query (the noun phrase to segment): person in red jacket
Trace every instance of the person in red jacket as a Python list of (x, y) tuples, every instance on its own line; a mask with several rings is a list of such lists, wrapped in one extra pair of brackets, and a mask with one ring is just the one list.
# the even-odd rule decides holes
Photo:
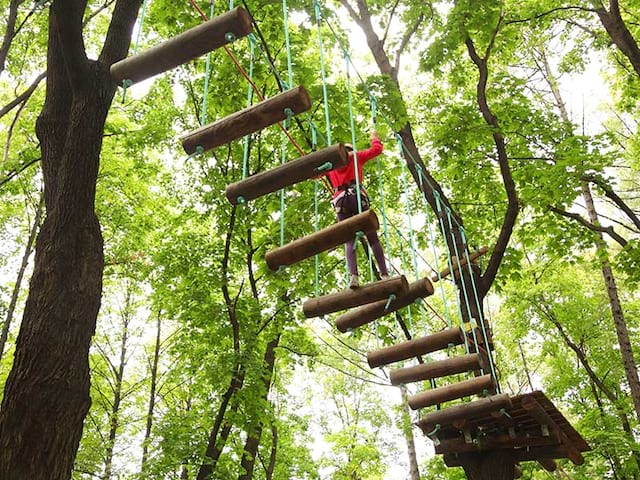
[[(358, 197), (356, 189), (355, 162), (353, 148), (350, 144), (346, 144), (349, 154), (349, 163), (344, 167), (330, 171), (328, 175), (332, 186), (334, 190), (332, 203), (339, 222), (359, 213), (358, 204)], [(371, 147), (361, 151), (357, 151), (358, 181), (360, 185), (360, 203), (362, 212), (368, 210), (370, 203), (368, 195), (362, 186), (363, 168), (367, 162), (381, 154), (383, 150), (383, 145), (378, 137), (377, 133), (374, 129), (371, 134)], [(367, 234), (367, 239), (376, 259), (382, 279), (389, 277), (382, 247), (376, 230)], [(357, 263), (353, 239), (346, 244), (346, 258), (350, 276), (349, 288), (356, 289), (359, 285)]]

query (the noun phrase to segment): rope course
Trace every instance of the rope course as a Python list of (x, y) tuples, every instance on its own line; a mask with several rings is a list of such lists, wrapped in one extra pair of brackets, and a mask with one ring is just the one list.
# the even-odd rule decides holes
[[(357, 115), (352, 72), (365, 96), (362, 104), (368, 103), (372, 129), (376, 129), (380, 120), (393, 133), (395, 125), (361, 74), (338, 32), (324, 14), (320, 0), (312, 1), (319, 59), (319, 75), (322, 86), (321, 116), (324, 123), (324, 135), (316, 126), (312, 101), (304, 86), (295, 86), (288, 0), (281, 0), (287, 80), (283, 80), (249, 11), (229, 3), (229, 10), (214, 18), (214, 0), (210, 0), (208, 17), (194, 0), (188, 0), (201, 17), (203, 23), (138, 55), (137, 51), (147, 0), (143, 4), (134, 55), (111, 66), (112, 78), (125, 89), (132, 84), (207, 53), (200, 128), (180, 138), (185, 152), (193, 156), (242, 138), (242, 179), (226, 187), (225, 193), (231, 204), (241, 204), (280, 191), (279, 246), (265, 253), (265, 264), (274, 272), (314, 256), (314, 297), (303, 302), (302, 311), (309, 318), (341, 312), (334, 322), (339, 331), (345, 332), (373, 323), (379, 348), (366, 355), (370, 369), (401, 363), (402, 367), (389, 370), (391, 384), (428, 384), (432, 387), (408, 396), (411, 409), (437, 408), (419, 419), (418, 426), (436, 445), (436, 452), (444, 455), (449, 467), (457, 464), (459, 454), (485, 450), (513, 448), (522, 460), (534, 459), (541, 462), (566, 457), (579, 464), (589, 447), (541, 392), (514, 397), (501, 393), (493, 351), (493, 341), (483, 310), (475, 279), (474, 263), (487, 249), (471, 253), (464, 228), (397, 133), (394, 137), (400, 169), (401, 193), (392, 192), (392, 199), (386, 198), (380, 158), (376, 162), (385, 251), (384, 263), (400, 274), (376, 281), (371, 245), (367, 246), (363, 238), (381, 227), (376, 213), (362, 206), (363, 195), (357, 146), (359, 126), (363, 117)], [(320, 254), (352, 241), (355, 250), (360, 239), (367, 249), (370, 282), (357, 288), (320, 295)], [(247, 81), (246, 108), (207, 125), (211, 51), (223, 49), (241, 76)], [(328, 171), (348, 167), (353, 162), (358, 214), (320, 229), (320, 183), (334, 193), (324, 176)], [(352, 154), (342, 143), (332, 144), (330, 69), (324, 44), (323, 25), (344, 59), (344, 83)], [(313, 233), (285, 243), (286, 187), (313, 180)], [(280, 165), (249, 176), (251, 135), (275, 124), (280, 129)], [(414, 226), (413, 195), (407, 179), (407, 167), (417, 174), (417, 187), (424, 204), (424, 215), (433, 262), (428, 261), (419, 250)], [(380, 348), (378, 321), (391, 314), (408, 340)], [(265, 59), (280, 92), (267, 99), (255, 83), (257, 59)], [(404, 198), (404, 228), (398, 227), (386, 209), (396, 198), (400, 204)], [(249, 47), (236, 46), (248, 55), (248, 72), (228, 46), (246, 36)], [(443, 315), (423, 299), (436, 293), (432, 281), (439, 284)], [(416, 322), (411, 307), (418, 308), (425, 335), (412, 337), (412, 327)], [(439, 319), (447, 327), (430, 333), (426, 315)], [(311, 152), (306, 154), (294, 137), (297, 133), (307, 138)], [(460, 321), (454, 324), (449, 303), (453, 296)], [(290, 144), (300, 157), (287, 162)], [(400, 253), (400, 268), (391, 252), (396, 246)], [(440, 271), (439, 258), (446, 255), (446, 268)], [(389, 233), (391, 227), (398, 233), (395, 246)], [(432, 275), (431, 279), (420, 274), (422, 264)], [(475, 396), (481, 398), (451, 405), (455, 401)], [(453, 381), (436, 386), (436, 379), (448, 378)], [(400, 273), (412, 270), (413, 283)], [(400, 312), (407, 307), (408, 328)], [(439, 352), (445, 357), (432, 360), (430, 355)], [(409, 249), (411, 260), (405, 259), (405, 249)], [(403, 366), (416, 358), (417, 365)], [(325, 145), (318, 149), (318, 138)], [(546, 454), (534, 449), (544, 447)], [(433, 230), (436, 223), (441, 235)]]

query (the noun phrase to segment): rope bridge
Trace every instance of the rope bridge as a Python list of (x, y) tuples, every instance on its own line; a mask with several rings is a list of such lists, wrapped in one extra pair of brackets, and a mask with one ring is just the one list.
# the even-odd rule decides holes
[[(409, 407), (422, 413), (417, 425), (431, 439), (449, 466), (464, 465), (473, 455), (509, 451), (514, 462), (536, 460), (548, 471), (556, 469), (555, 458), (568, 458), (578, 465), (584, 462), (581, 453), (590, 448), (541, 391), (513, 397), (501, 391), (495, 363), (491, 330), (483, 315), (473, 270), (487, 248), (472, 252), (466, 240), (465, 230), (405, 145), (399, 133), (394, 135), (404, 199), (408, 238), (388, 214), (380, 159), (376, 163), (383, 234), (388, 263), (397, 276), (380, 280), (371, 257), (371, 248), (367, 248), (370, 282), (356, 289), (346, 289), (321, 295), (319, 289), (319, 256), (335, 247), (361, 237), (380, 228), (379, 214), (361, 207), (363, 191), (359, 176), (355, 175), (358, 214), (324, 228), (319, 228), (319, 202), (323, 200), (320, 185), (332, 192), (325, 173), (348, 165), (349, 154), (343, 143), (333, 143), (328, 73), (322, 27), (327, 27), (344, 58), (346, 85), (346, 104), (355, 171), (358, 172), (357, 127), (351, 71), (355, 72), (359, 87), (365, 92), (370, 108), (371, 129), (381, 122), (392, 131), (394, 123), (380, 108), (380, 102), (356, 68), (348, 49), (325, 14), (319, 0), (313, 1), (322, 87), (323, 133), (309, 113), (313, 103), (305, 87), (294, 83), (287, 0), (282, 0), (283, 25), (287, 60), (287, 79), (285, 83), (254, 31), (255, 24), (249, 11), (230, 2), (229, 10), (215, 17), (212, 1), (208, 17), (194, 0), (189, 0), (204, 22), (139, 54), (138, 45), (147, 1), (144, 1), (133, 55), (111, 66), (112, 77), (125, 91), (129, 86), (207, 54), (201, 126), (180, 138), (184, 151), (192, 157), (237, 140), (243, 140), (242, 178), (226, 187), (225, 194), (231, 204), (243, 204), (280, 191), (280, 246), (265, 253), (265, 264), (274, 272), (314, 256), (315, 260), (314, 297), (303, 302), (302, 311), (307, 318), (340, 312), (334, 323), (342, 333), (374, 323), (391, 314), (405, 333), (407, 340), (367, 353), (367, 362), (372, 369), (417, 359), (418, 364), (390, 369), (390, 383), (397, 385), (428, 381), (430, 387), (409, 397)], [(212, 50), (223, 49), (248, 84), (246, 108), (207, 124), (207, 104)], [(285, 189), (305, 181), (314, 181), (314, 232), (285, 243)], [(276, 124), (281, 132), (281, 163), (277, 167), (248, 176), (250, 135)], [(434, 266), (427, 262), (417, 247), (412, 221), (417, 215), (411, 207), (411, 193), (406, 173), (407, 165), (415, 168), (420, 186), (426, 185), (429, 192), (421, 191), (420, 215), (424, 214)], [(413, 338), (409, 332), (415, 329), (413, 315), (417, 309), (426, 330), (425, 313), (431, 308), (424, 299), (435, 294), (437, 284), (444, 312), (445, 328)], [(280, 93), (266, 99), (254, 82), (254, 66), (259, 57), (265, 58), (278, 83)], [(414, 278), (411, 282), (401, 272), (406, 262), (401, 248), (401, 267), (397, 268), (389, 255), (393, 230), (399, 245), (408, 247)], [(291, 133), (294, 118), (311, 135), (311, 152), (305, 153)], [(248, 38), (248, 72), (229, 46)], [(447, 288), (448, 283), (457, 291), (455, 307), (460, 321), (454, 323)], [(445, 359), (424, 362), (423, 356), (438, 352), (446, 352)], [(300, 157), (287, 162), (289, 143)], [(420, 274), (419, 260), (432, 271), (430, 277)], [(443, 251), (446, 255), (446, 268), (437, 265)], [(453, 236), (454, 229), (461, 233), (462, 245)], [(427, 192), (435, 201), (435, 208), (427, 202)], [(400, 312), (407, 309), (408, 328)], [(318, 137), (325, 146), (319, 149)], [(436, 410), (423, 413), (430, 406)], [(260, 101), (253, 104), (254, 94)]]

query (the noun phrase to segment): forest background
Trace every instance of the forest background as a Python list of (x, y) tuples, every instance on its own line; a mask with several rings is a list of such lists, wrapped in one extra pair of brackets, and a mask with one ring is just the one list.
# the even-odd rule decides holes
[[(1, 123), (0, 204), (0, 381), (4, 388), (0, 421), (0, 473), (16, 472), (12, 441), (35, 442), (21, 449), (33, 465), (28, 478), (333, 479), (459, 479), (465, 475), (429, 454), (430, 442), (412, 424), (419, 416), (407, 409), (402, 390), (390, 386), (385, 371), (367, 369), (365, 352), (402, 339), (403, 332), (392, 317), (349, 335), (338, 334), (330, 318), (304, 319), (302, 300), (345, 287), (341, 249), (272, 274), (262, 261), (265, 250), (334, 222), (322, 183), (307, 182), (286, 191), (284, 214), (277, 193), (243, 206), (232, 206), (222, 194), (227, 184), (280, 163), (299, 155), (274, 127), (205, 154), (188, 158), (177, 141), (181, 134), (257, 101), (224, 51), (215, 52), (122, 93), (109, 83), (103, 66), (201, 23), (190, 2), (150, 0), (139, 16), (140, 1), (46, 1), (2, 0), (4, 34), (0, 52)], [(473, 246), (488, 245), (489, 253), (480, 261), (477, 287), (493, 331), (502, 390), (514, 394), (542, 388), (593, 447), (582, 467), (563, 462), (553, 475), (532, 462), (523, 465), (523, 478), (640, 479), (640, 387), (633, 349), (639, 338), (638, 255), (638, 113), (640, 1), (467, 1), (448, 2), (344, 0), (338, 3), (289, 2), (290, 56), (283, 26), (283, 4), (273, 2), (242, 3), (256, 21), (252, 78), (267, 98), (289, 85), (305, 85), (314, 102), (311, 112), (293, 120), (289, 131), (306, 152), (332, 138), (367, 146), (373, 97), (385, 153), (380, 163), (369, 165), (366, 183), (375, 200), (385, 199), (387, 253), (394, 267), (412, 277), (430, 275), (446, 262), (447, 249), (415, 168), (405, 172), (405, 159), (420, 160)], [(441, 280), (442, 292), (406, 314), (412, 335), (424, 335), (460, 321), (454, 286)], [(81, 393), (90, 386), (82, 374), (57, 382), (65, 364), (81, 366), (89, 360), (91, 408)], [(249, 69), (251, 43), (244, 38), (230, 45), (244, 67)], [(587, 73), (597, 101), (575, 93), (572, 81)], [(53, 298), (60, 302), (59, 315), (37, 313)], [(219, 14), (230, 6), (199, 1), (201, 9)], [(63, 270), (68, 258), (81, 259), (75, 272)], [(363, 78), (344, 61), (347, 48)], [(327, 92), (330, 129), (325, 125), (324, 88)], [(37, 235), (36, 273), (29, 286)]]

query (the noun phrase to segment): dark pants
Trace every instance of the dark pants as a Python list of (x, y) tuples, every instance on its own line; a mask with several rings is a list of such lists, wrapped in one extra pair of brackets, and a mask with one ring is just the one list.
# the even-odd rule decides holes
[[(338, 221), (342, 221), (359, 213), (357, 205), (357, 194), (349, 195), (346, 194), (335, 203), (337, 217)], [(388, 275), (388, 272), (385, 261), (384, 254), (377, 232), (374, 230), (366, 235), (369, 244), (374, 254), (381, 275)], [(356, 255), (354, 247), (354, 238), (345, 243), (347, 264), (350, 274), (358, 274)], [(369, 210), (369, 201), (365, 194), (361, 192), (361, 199), (362, 211)]]

